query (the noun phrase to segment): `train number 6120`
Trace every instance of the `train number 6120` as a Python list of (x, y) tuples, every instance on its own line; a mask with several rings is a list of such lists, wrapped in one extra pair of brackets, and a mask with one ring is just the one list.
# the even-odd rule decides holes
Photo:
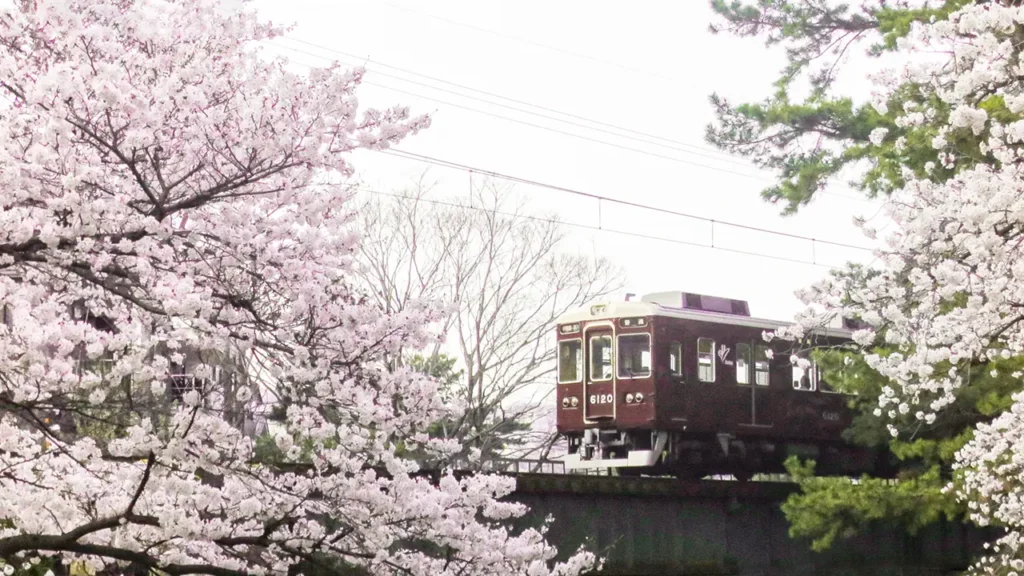
[(613, 401), (613, 394), (592, 394), (589, 399), (591, 404), (611, 404)]

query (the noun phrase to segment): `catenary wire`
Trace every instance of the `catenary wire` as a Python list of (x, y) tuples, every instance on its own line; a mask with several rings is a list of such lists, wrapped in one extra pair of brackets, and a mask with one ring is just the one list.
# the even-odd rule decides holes
[[(534, 128), (571, 137), (590, 142), (617, 148), (696, 167), (726, 173), (757, 180), (771, 181), (771, 179), (761, 175), (746, 173), (735, 170), (713, 166), (693, 161), (623, 145), (530, 122), (482, 110), (390, 86), (369, 80), (362, 80), (363, 84), (374, 86), (395, 92), (423, 99), (444, 105), (465, 110)], [(857, 197), (828, 193), (853, 200), (862, 200)], [(315, 66), (302, 62), (294, 62), (304, 66), (315, 67)]]
[(679, 78), (598, 58), (593, 56), (575, 52), (562, 48), (518, 37), (513, 35), (450, 19), (407, 7), (398, 5), (382, 0), (377, 0), (378, 3), (396, 9), (421, 15), (429, 18), (493, 35), (556, 52), (591, 61), (646, 75), (676, 82), (684, 82)]
[(818, 262), (786, 257), (712, 245), (660, 236), (585, 224), (569, 222), (551, 218), (547, 218), (518, 213), (505, 212), (484, 207), (479, 207), (448, 201), (439, 200), (382, 191), (358, 185), (352, 187), (354, 190), (374, 194), (424, 202), (461, 209), (487, 212), (512, 217), (522, 218), (533, 221), (562, 225), (591, 231), (664, 242), (687, 246), (728, 252), (753, 257), (762, 258), (824, 268), (831, 270), (838, 270), (839, 266), (831, 265)]
[(872, 248), (795, 234), (754, 226), (715, 219), (660, 207), (619, 199), (517, 176), (501, 173), (491, 170), (397, 149), (383, 151), (382, 153), (443, 167), (459, 170), (517, 183), (588, 198), (594, 200), (638, 208), (655, 212), (706, 222), (710, 224), (729, 227), (821, 244), (863, 251), (872, 252)]
[[(479, 168), (395, 149), (386, 153), (396, 156), (425, 162), (444, 167), (453, 168), (466, 171), (471, 174), (474, 172), (506, 180), (587, 197), (600, 201), (604, 201), (707, 222), (714, 226), (715, 224), (817, 243), (870, 252), (871, 248), (783, 232), (704, 217), (658, 207), (625, 201), (590, 193), (583, 192), (559, 186)], [(396, 91), (423, 98), (422, 95), (394, 89)], [(390, 89), (392, 88), (369, 82), (365, 83)], [(669, 239), (664, 240), (687, 244), (687, 242)], [(737, 250), (729, 249), (734, 252), (756, 254)], [(644, 236), (637, 233), (626, 233), (635, 236)], [(666, 157), (678, 161), (687, 162), (676, 158)], [(707, 246), (702, 244), (689, 243), (698, 246)], [(308, 64), (297, 62), (299, 64), (312, 67)], [(537, 128), (550, 129), (541, 125)], [(743, 176), (754, 177), (749, 175), (736, 173)], [(565, 133), (572, 136), (580, 136), (569, 133)], [(470, 109), (484, 114), (488, 113)], [(772, 258), (787, 260), (780, 257)]]
[[(630, 151), (649, 156), (709, 170), (727, 173), (750, 179), (766, 181), (773, 181), (773, 179), (763, 175), (746, 173), (662, 154), (619, 144), (534, 123), (486, 111), (386, 85), (369, 80), (363, 80), (362, 83), (399, 93), (423, 99), (456, 108), (563, 135), (595, 143)], [(869, 202), (869, 200), (861, 197), (822, 190), (817, 193), (860, 202)], [(311, 68), (316, 68), (316, 65), (294, 60), (294, 63)], [(296, 51), (297, 50), (281, 46), (280, 47)], [(696, 154), (683, 150), (684, 153)], [(321, 58), (327, 58), (323, 56), (315, 56)]]
[[(858, 250), (872, 252), (871, 248), (783, 232), (704, 217), (652, 206), (620, 200), (591, 193), (584, 192), (520, 177), (508, 175), (489, 170), (395, 149), (383, 152), (396, 157), (411, 159), (436, 165), (494, 177), (505, 180), (591, 198), (600, 201), (604, 201), (707, 222), (714, 226), (719, 225), (795, 239), (817, 243)], [(707, 245), (678, 240), (653, 237), (651, 238), (697, 246), (715, 248)], [(819, 265), (812, 263), (773, 256), (764, 256), (776, 259)], [(639, 237), (646, 236), (639, 233), (622, 232), (613, 230), (613, 232)], [(740, 250), (720, 248), (733, 252), (754, 255), (759, 254)], [(599, 227), (580, 225), (586, 228), (600, 230)], [(415, 96), (419, 95), (398, 90)], [(299, 63), (306, 66), (310, 64)], [(370, 82), (364, 83), (377, 85)]]
[[(713, 166), (693, 161), (623, 145), (542, 125), (480, 110), (470, 107), (377, 83), (369, 81), (363, 81), (365, 83), (396, 92), (436, 102), (443, 105), (454, 107), (535, 128), (595, 143), (613, 147), (653, 157), (688, 165), (735, 175), (747, 178), (767, 181), (771, 179), (761, 175), (746, 173), (735, 170)], [(852, 196), (846, 198), (861, 200)]]
[[(280, 39), (298, 43), (325, 51), (338, 54), (357, 61), (361, 61), (457, 88), (574, 119), (642, 137), (633, 139), (651, 144), (665, 146), (643, 139), (656, 140), (677, 146), (694, 149), (705, 154), (719, 155), (721, 160), (743, 165), (731, 155), (714, 148), (681, 141), (625, 127), (552, 108), (465, 85), (382, 62), (297, 38), (285, 36)], [(486, 100), (473, 97), (449, 90), (443, 90), (431, 85), (406, 79), (396, 75), (383, 73), (377, 69), (376, 74), (392, 77), (407, 82), (485, 102), (579, 126), (580, 124), (553, 117), (513, 108)], [(297, 52), (321, 58), (327, 57), (289, 47), (280, 46)], [(627, 136), (606, 130), (599, 131), (623, 137)], [(587, 129), (599, 130), (591, 126), (581, 125)]]

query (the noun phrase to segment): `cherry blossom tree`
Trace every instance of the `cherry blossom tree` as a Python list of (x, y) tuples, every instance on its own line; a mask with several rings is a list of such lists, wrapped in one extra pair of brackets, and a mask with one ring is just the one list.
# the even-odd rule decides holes
[[(859, 317), (870, 326), (853, 334), (861, 346), (885, 346), (889, 353), (864, 352), (866, 364), (890, 380), (878, 399), (877, 416), (889, 419), (892, 436), (912, 435), (914, 429), (895, 424), (908, 416), (927, 425), (944, 416), (959, 395), (971, 387), (970, 370), (980, 362), (1021, 357), (1024, 352), (1024, 119), (1024, 92), (1021, 41), (1024, 36), (1024, 9), (1015, 2), (968, 3), (945, 20), (914, 26), (900, 47), (916, 57), (903, 69), (878, 75), (875, 108), (884, 115), (897, 89), (918, 91), (920, 98), (904, 99), (896, 121), (898, 126), (917, 126), (937, 119), (936, 105), (948, 110), (948, 120), (931, 136), (939, 164), (927, 166), (922, 174), (905, 169), (903, 186), (894, 193), (887, 207), (898, 228), (886, 237), (886, 245), (869, 271), (840, 272), (803, 292), (804, 301), (811, 305), (795, 327), (778, 333), (784, 338), (799, 338), (808, 327), (826, 322), (837, 314)], [(972, 439), (956, 454), (956, 478), (947, 489), (968, 506), (973, 522), (1004, 527), (1005, 533), (973, 570), (980, 574), (1024, 575), (1024, 393), (1016, 393), (1011, 408), (974, 428)], [(935, 170), (958, 168), (954, 176), (937, 176)], [(972, 138), (980, 142), (972, 151), (961, 144)], [(884, 129), (871, 138), (885, 139)]]
[[(434, 380), (405, 369), (385, 370), (389, 355), (437, 337), (424, 330), (439, 314), (426, 304), (411, 303), (400, 313), (384, 314), (351, 287), (348, 278), (358, 242), (347, 192), (336, 184), (354, 171), (345, 157), (356, 148), (382, 149), (429, 125), (403, 108), (357, 112), (356, 90), (363, 71), (326, 68), (295, 76), (280, 61), (262, 58), (257, 45), (282, 30), (213, 0), (16, 0), (0, 9), (0, 289), (0, 558), (10, 564), (43, 555), (114, 572), (125, 566), (167, 574), (284, 574), (299, 562), (354, 566), (378, 574), (577, 574), (592, 566), (593, 555), (581, 552), (558, 564), (540, 529), (513, 532), (501, 522), (524, 514), (523, 506), (501, 501), (515, 486), (510, 478), (480, 475), (458, 479), (449, 473), (423, 474), (395, 452), (398, 444), (449, 454), (459, 446), (428, 439), (425, 428), (447, 413)], [(285, 417), (271, 433), (283, 460), (270, 462), (254, 459), (254, 439), (226, 413), (253, 409), (258, 398), (275, 398)]]

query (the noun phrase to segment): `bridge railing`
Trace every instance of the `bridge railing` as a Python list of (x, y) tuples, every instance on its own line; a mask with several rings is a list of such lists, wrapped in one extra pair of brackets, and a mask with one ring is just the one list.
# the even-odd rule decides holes
[(555, 460), (500, 458), (493, 458), (478, 462), (460, 461), (456, 463), (456, 467), (464, 469), (479, 470), (490, 472), (546, 474), (566, 474), (564, 462)]
[[(481, 461), (471, 462), (467, 460), (461, 460), (454, 463), (455, 469), (516, 474), (560, 474), (610, 476), (619, 474), (607, 468), (595, 468), (568, 470), (562, 460), (532, 459), (502, 458), (492, 458)], [(774, 473), (762, 473), (754, 475), (751, 481), (756, 482), (779, 483), (792, 483), (793, 479), (788, 474)], [(736, 481), (735, 476), (724, 474), (706, 476), (703, 480), (728, 481)], [(888, 484), (895, 485), (898, 481), (889, 479)], [(859, 483), (859, 479), (853, 478), (852, 483)]]
[(566, 468), (564, 461), (559, 460), (537, 459), (503, 458), (491, 458), (481, 461), (471, 462), (467, 460), (460, 460), (455, 463), (455, 467), (464, 470), (479, 470), (488, 472), (511, 473), (546, 474), (607, 475), (611, 475), (610, 470), (601, 468), (571, 470)]

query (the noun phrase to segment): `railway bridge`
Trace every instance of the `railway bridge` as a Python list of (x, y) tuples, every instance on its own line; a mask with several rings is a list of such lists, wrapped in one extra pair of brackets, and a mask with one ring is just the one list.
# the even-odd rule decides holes
[(820, 553), (812, 551), (808, 540), (792, 539), (788, 534), (788, 523), (779, 505), (798, 488), (794, 484), (780, 481), (739, 482), (720, 479), (681, 481), (674, 478), (626, 477), (566, 474), (560, 461), (499, 461), (488, 463), (491, 470), (515, 475), (518, 487), (512, 498), (529, 506), (532, 511), (520, 521), (522, 525), (538, 525), (547, 515), (554, 518), (548, 537), (565, 556), (584, 544), (607, 559), (601, 574), (621, 576), (729, 575), (746, 576), (891, 576), (934, 576), (960, 573), (968, 567), (990, 535), (978, 529), (949, 523), (932, 526), (911, 537), (899, 526), (875, 525), (856, 537), (837, 542), (832, 549)]

